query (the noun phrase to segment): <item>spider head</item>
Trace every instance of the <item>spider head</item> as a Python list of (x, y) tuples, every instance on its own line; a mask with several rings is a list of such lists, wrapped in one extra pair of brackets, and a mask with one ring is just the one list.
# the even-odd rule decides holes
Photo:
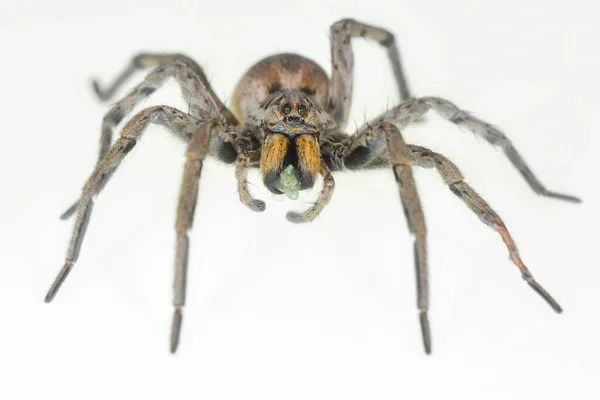
[[(304, 190), (312, 187), (321, 166), (321, 158), (319, 144), (320, 134), (331, 130), (335, 128), (335, 123), (310, 95), (298, 90), (282, 90), (267, 97), (250, 117), (262, 128), (263, 132), (262, 152), (260, 165), (264, 183), (271, 192), (279, 194), (285, 192), (290, 196), (287, 189)], [(290, 181), (291, 176), (292, 172), (295, 178)], [(287, 173), (282, 177), (283, 170)]]

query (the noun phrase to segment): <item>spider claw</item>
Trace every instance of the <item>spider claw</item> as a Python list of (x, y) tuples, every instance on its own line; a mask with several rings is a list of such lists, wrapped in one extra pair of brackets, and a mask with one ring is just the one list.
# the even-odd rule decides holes
[(173, 355), (176, 352), (178, 347), (182, 322), (182, 311), (180, 307), (176, 307), (173, 315), (172, 324), (170, 343), (170, 351)]
[(77, 210), (79, 205), (79, 200), (77, 200), (74, 204), (69, 207), (66, 211), (61, 214), (60, 219), (62, 220), (66, 220), (70, 218)]
[(559, 193), (546, 190), (545, 190), (540, 194), (542, 195), (551, 198), (567, 201), (575, 203), (581, 203), (582, 201), (581, 199), (576, 197)]
[(306, 222), (306, 220), (304, 214), (302, 213), (290, 211), (286, 215), (286, 219), (291, 222), (294, 223), (299, 223)]
[(253, 199), (249, 201), (248, 205), (250, 209), (254, 211), (261, 212), (265, 210), (266, 208), (266, 204), (264, 201), (256, 199)]
[(528, 270), (524, 270), (522, 273), (523, 278), (533, 290), (541, 296), (553, 309), (557, 313), (562, 313), (563, 311), (562, 307), (558, 303), (540, 284), (536, 281)]
[(431, 354), (431, 337), (427, 311), (422, 309), (419, 316), (423, 341), (424, 349), (427, 355)]
[(50, 288), (44, 299), (45, 303), (49, 303), (52, 301), (62, 284), (64, 282), (71, 270), (73, 265), (72, 263), (66, 263), (61, 270), (55, 279)]

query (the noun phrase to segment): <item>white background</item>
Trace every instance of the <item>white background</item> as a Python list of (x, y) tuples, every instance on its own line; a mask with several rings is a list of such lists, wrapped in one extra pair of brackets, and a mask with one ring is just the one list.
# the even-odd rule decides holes
[[(444, 399), (598, 398), (599, 361), (598, 172), (600, 94), (597, 14), (595, 1), (411, 1), (277, 1), (104, 1), (94, 4), (63, 0), (28, 2), (3, 0), (0, 10), (0, 95), (2, 120), (0, 220), (0, 382), (0, 398), (122, 399), (126, 398), (225, 399)], [(409, 81), (417, 95), (441, 95), (504, 129), (547, 188), (580, 196), (585, 202), (579, 206), (536, 196), (499, 150), (435, 117), (405, 132), (406, 140), (433, 148), (456, 162), (472, 184), (504, 218), (533, 274), (562, 304), (566, 313), (557, 316), (521, 279), (498, 235), (480, 222), (432, 171), (415, 171), (429, 229), (433, 355), (423, 353), (416, 309), (412, 247), (392, 174), (386, 171), (337, 175), (335, 197), (316, 222), (298, 227), (285, 221), (286, 210), (306, 208), (317, 192), (303, 194), (299, 201), (276, 202), (261, 185), (258, 174), (251, 175), (254, 195), (268, 201), (264, 214), (253, 213), (238, 203), (233, 168), (210, 160), (203, 169), (191, 250), (188, 295), (179, 354), (168, 354), (174, 238), (174, 217), (185, 147), (156, 127), (150, 128), (98, 199), (79, 261), (51, 306), (41, 300), (62, 264), (72, 224), (57, 217), (74, 200), (95, 162), (101, 119), (108, 106), (95, 99), (88, 83), (92, 76), (108, 82), (138, 50), (183, 52), (200, 61), (219, 96), (228, 100), (240, 75), (257, 60), (272, 53), (291, 51), (310, 57), (329, 71), (328, 25), (345, 16), (390, 28), (398, 39)], [(360, 124), (398, 101), (385, 53), (377, 44), (358, 39), (354, 42), (356, 73), (353, 121)], [(143, 105), (166, 103), (187, 109), (172, 82)], [(140, 72), (120, 95), (143, 77)]]

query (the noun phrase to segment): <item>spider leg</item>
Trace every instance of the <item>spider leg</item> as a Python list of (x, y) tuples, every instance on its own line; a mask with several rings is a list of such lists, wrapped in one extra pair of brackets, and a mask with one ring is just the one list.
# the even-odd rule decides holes
[[(113, 129), (142, 101), (163, 85), (168, 78), (173, 77), (180, 85), (184, 97), (190, 104), (190, 113), (200, 119), (213, 119), (224, 122), (227, 118), (220, 112), (224, 109), (221, 103), (209, 87), (204, 84), (205, 77), (196, 73), (195, 69), (178, 59), (174, 64), (161, 64), (154, 70), (124, 98), (118, 102), (105, 114), (102, 125), (98, 163), (102, 160), (110, 147), (112, 140)], [(66, 221), (77, 209), (78, 203), (76, 202), (59, 217)]]
[(174, 308), (171, 331), (170, 348), (171, 354), (176, 352), (179, 342), (182, 320), (182, 310), (185, 303), (186, 284), (189, 248), (189, 241), (188, 232), (192, 226), (197, 200), (199, 182), (203, 161), (208, 151), (213, 124), (202, 124), (192, 137), (188, 145), (177, 211), (176, 224), (176, 248), (173, 304)]
[(503, 221), (484, 199), (479, 196), (469, 185), (464, 182), (464, 178), (459, 169), (449, 160), (443, 156), (425, 148), (418, 146), (409, 146), (411, 151), (411, 157), (413, 165), (429, 168), (435, 167), (442, 178), (452, 192), (458, 197), (479, 217), (481, 221), (499, 233), (509, 252), (511, 260), (519, 269), (523, 278), (532, 288), (537, 293), (558, 313), (562, 313), (562, 309), (556, 301), (533, 277), (530, 271), (525, 265), (519, 255), (516, 245)]
[(331, 199), (335, 185), (334, 179), (325, 162), (322, 159), (320, 166), (319, 172), (323, 177), (323, 187), (314, 205), (304, 212), (295, 212), (291, 211), (287, 213), (286, 217), (289, 222), (299, 223), (310, 222), (316, 218)]
[(330, 29), (331, 43), (332, 73), (329, 91), (329, 102), (328, 111), (334, 118), (340, 130), (346, 126), (349, 115), (352, 95), (353, 73), (353, 53), (350, 39), (357, 37), (363, 37), (377, 41), (386, 48), (398, 88), (401, 101), (408, 100), (411, 96), (410, 91), (403, 72), (400, 55), (396, 44), (394, 35), (390, 32), (381, 28), (369, 25), (350, 19), (344, 19), (333, 24)]
[(385, 136), (391, 164), (399, 190), (404, 211), (410, 232), (414, 235), (414, 252), (417, 287), (417, 302), (424, 348), (427, 354), (431, 354), (431, 337), (428, 316), (429, 303), (428, 274), (426, 243), (426, 228), (424, 216), (412, 171), (410, 152), (398, 128), (391, 124), (385, 124), (380, 127)]
[(128, 152), (132, 150), (148, 125), (152, 123), (164, 125), (174, 134), (190, 143), (188, 150), (176, 223), (177, 241), (174, 305), (175, 309), (171, 346), (173, 351), (176, 347), (185, 290), (185, 274), (187, 255), (187, 231), (191, 224), (197, 191), (197, 183), (203, 158), (208, 151), (208, 144), (216, 123), (212, 122), (207, 123), (172, 107), (156, 106), (144, 110), (135, 115), (124, 127), (119, 138), (96, 167), (83, 188), (78, 207), (78, 212), (63, 268), (51, 286), (45, 298), (45, 302), (51, 302), (74, 265), (78, 258), (86, 229), (89, 223), (94, 202), (93, 197), (101, 191)]
[(537, 178), (511, 142), (502, 131), (487, 122), (483, 121), (460, 109), (452, 103), (444, 99), (436, 97), (424, 97), (417, 99), (411, 99), (389, 110), (369, 123), (360, 128), (359, 132), (366, 130), (371, 126), (377, 125), (387, 121), (393, 122), (402, 128), (432, 109), (441, 117), (459, 126), (465, 127), (476, 135), (482, 137), (491, 144), (501, 147), (507, 157), (523, 177), (535, 193), (543, 196), (577, 203), (581, 202), (580, 198), (548, 190)]
[(332, 170), (354, 169), (367, 168), (375, 166), (391, 166), (398, 186), (405, 216), (408, 222), (409, 231), (414, 235), (414, 250), (417, 290), (417, 302), (424, 348), (427, 354), (431, 354), (431, 337), (428, 316), (429, 303), (428, 274), (426, 243), (426, 226), (424, 216), (412, 171), (411, 165), (412, 161), (409, 149), (397, 127), (387, 122), (376, 127), (365, 130), (346, 141), (332, 142), (333, 138), (328, 138), (323, 145), (324, 157)]
[(143, 53), (139, 53), (133, 57), (120, 74), (115, 77), (111, 84), (104, 89), (96, 79), (92, 81), (93, 88), (99, 99), (103, 101), (109, 101), (120, 87), (139, 70), (159, 67), (160, 65), (182, 63), (188, 66), (196, 75), (201, 81), (208, 92), (218, 106), (218, 108), (231, 125), (236, 125), (237, 121), (233, 115), (222, 103), (210, 85), (206, 76), (203, 70), (198, 63), (188, 56), (179, 53), (171, 54)]

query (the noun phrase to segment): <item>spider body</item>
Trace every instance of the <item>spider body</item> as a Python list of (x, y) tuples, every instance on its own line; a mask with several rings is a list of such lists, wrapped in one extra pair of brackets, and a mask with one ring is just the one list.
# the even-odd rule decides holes
[(280, 174), (290, 166), (297, 180), (299, 190), (312, 188), (320, 168), (321, 158), (319, 145), (321, 136), (325, 136), (335, 128), (336, 124), (325, 111), (329, 84), (329, 79), (324, 71), (314, 62), (304, 57), (294, 54), (279, 54), (263, 59), (250, 68), (241, 79), (234, 92), (232, 107), (233, 114), (243, 123), (260, 127), (257, 138), (261, 143), (261, 154), (260, 167), (265, 186), (274, 194), (282, 194)]
[[(234, 163), (240, 201), (254, 211), (264, 211), (266, 203), (252, 197), (247, 184), (247, 168), (260, 168), (263, 182), (271, 192), (297, 197), (298, 191), (313, 187), (319, 173), (323, 178), (323, 186), (313, 206), (302, 212), (288, 212), (287, 219), (296, 223), (312, 221), (319, 215), (332, 196), (334, 187), (332, 172), (376, 168), (391, 170), (397, 183), (409, 230), (413, 235), (417, 285), (417, 303), (425, 353), (432, 351), (428, 314), (429, 305), (426, 224), (412, 172), (412, 167), (435, 168), (449, 189), (467, 205), (481, 220), (500, 235), (523, 279), (558, 313), (562, 308), (536, 281), (520, 257), (515, 244), (503, 221), (487, 203), (466, 183), (459, 169), (446, 157), (420, 146), (407, 144), (400, 133), (406, 126), (430, 110), (453, 124), (466, 128), (490, 143), (499, 146), (535, 192), (543, 196), (576, 202), (578, 198), (546, 190), (502, 131), (462, 110), (449, 101), (438, 97), (412, 98), (404, 76), (394, 37), (389, 31), (345, 18), (331, 26), (331, 48), (332, 68), (331, 79), (315, 62), (294, 54), (280, 54), (260, 60), (242, 77), (235, 90), (230, 111), (216, 96), (199, 65), (183, 54), (138, 54), (110, 87), (103, 89), (95, 82), (94, 87), (99, 97), (106, 101), (139, 68), (153, 68), (152, 72), (125, 97), (112, 106), (103, 120), (98, 164), (84, 186), (80, 199), (61, 216), (65, 220), (77, 210), (77, 215), (65, 262), (46, 296), (46, 303), (52, 300), (77, 260), (87, 225), (91, 217), (94, 200), (126, 155), (133, 150), (147, 126), (152, 123), (161, 125), (188, 144), (176, 219), (176, 245), (171, 352), (178, 348), (183, 312), (189, 243), (188, 233), (193, 221), (203, 160), (209, 155), (227, 163)], [(361, 127), (352, 135), (344, 133), (351, 103), (353, 75), (353, 59), (351, 38), (364, 37), (378, 42), (386, 49), (400, 95), (400, 103)], [(119, 138), (113, 143), (112, 132), (137, 104), (158, 89), (169, 78), (175, 78), (190, 109), (188, 114), (169, 106), (153, 106), (134, 115), (123, 127)]]

